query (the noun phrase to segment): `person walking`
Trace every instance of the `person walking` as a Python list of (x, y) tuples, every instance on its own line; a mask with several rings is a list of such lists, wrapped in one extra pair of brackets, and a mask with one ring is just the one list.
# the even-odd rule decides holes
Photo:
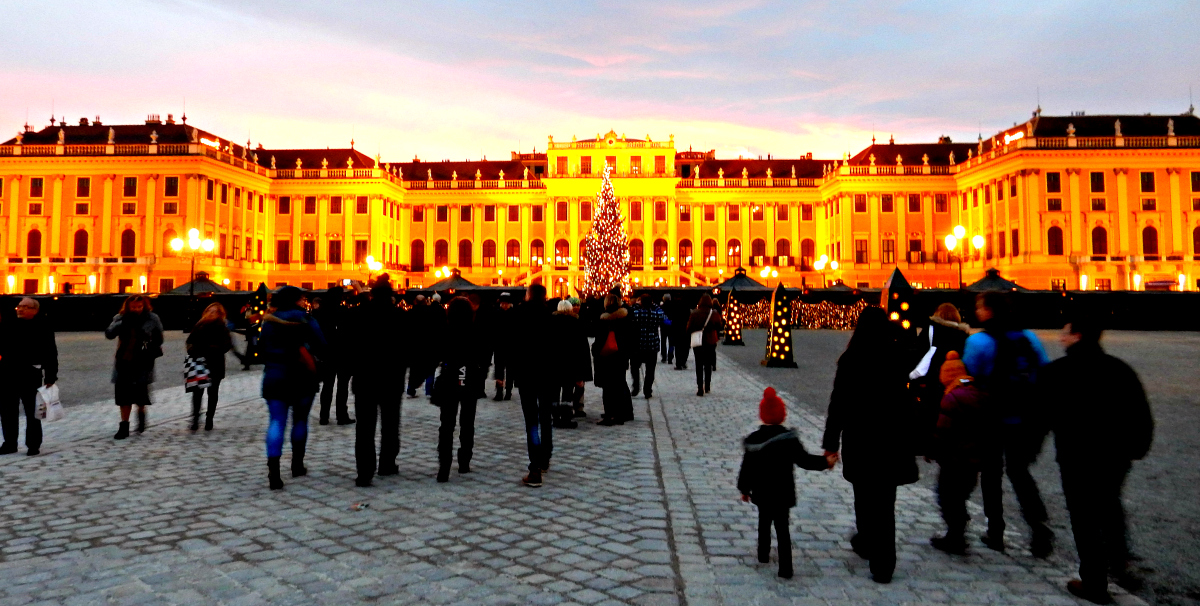
[(630, 354), (636, 347), (636, 337), (630, 329), (630, 311), (621, 305), (621, 300), (617, 295), (610, 293), (604, 298), (604, 310), (596, 324), (596, 338), (592, 346), (595, 369), (595, 384), (602, 389), (603, 413), (599, 424), (604, 426), (621, 425), (633, 419), (632, 399), (626, 377)]
[[(219, 387), (226, 374), (226, 354), (233, 347), (225, 309), (220, 303), (214, 302), (206, 307), (200, 319), (189, 334), (185, 344), (187, 353), (192, 358), (203, 359), (209, 374), (208, 401), (205, 425), (205, 431), (211, 431), (219, 398)], [(198, 431), (199, 421), (204, 390), (196, 389), (192, 394), (192, 417), (190, 431)]]
[(520, 337), (514, 332), (515, 324), (512, 296), (507, 292), (503, 292), (499, 295), (498, 308), (491, 318), (492, 324), (491, 328), (492, 348), (494, 352), (494, 370), (493, 374), (496, 392), (493, 401), (510, 400), (513, 387), (513, 382), (508, 371), (513, 364), (512, 353), (515, 343)]
[(1035, 386), (1039, 369), (1050, 361), (1038, 339), (1031, 331), (1017, 329), (1008, 295), (1000, 292), (987, 292), (976, 296), (976, 317), (985, 329), (967, 338), (962, 358), (968, 372), (975, 379), (977, 386), (988, 395), (997, 437), (995, 447), (985, 461), (981, 476), (981, 486), (986, 510), (990, 510), (987, 533), (980, 538), (991, 550), (1004, 551), (1004, 533), (1002, 476), (1007, 473), (1025, 520), (1032, 530), (1030, 550), (1035, 557), (1045, 558), (1052, 552), (1054, 535), (1047, 525), (1048, 515), (1035, 481), (1029, 471), (1041, 449), (1045, 434), (1043, 412), (1038, 410)]
[(1067, 588), (1072, 594), (1095, 603), (1105, 604), (1113, 601), (1107, 589), (1110, 574), (1117, 584), (1131, 591), (1139, 589), (1143, 583), (1130, 569), (1131, 554), (1128, 545), (1126, 521), (1121, 495), (1132, 461), (1144, 458), (1153, 443), (1154, 419), (1142, 385), (1135, 371), (1119, 359), (1106, 353), (1100, 343), (1103, 327), (1097, 319), (1078, 314), (1063, 329), (1061, 338), (1066, 354), (1043, 369), (1038, 383), (1054, 437), (1064, 494), (1080, 562), (1078, 579), (1067, 582)]
[(760, 563), (769, 563), (771, 530), (774, 525), (778, 544), (779, 578), (792, 579), (793, 573), (789, 526), (790, 522), (790, 509), (796, 505), (794, 466), (814, 471), (829, 470), (832, 466), (824, 456), (807, 453), (795, 432), (783, 426), (786, 416), (786, 407), (772, 387), (767, 387), (759, 404), (759, 414), (763, 425), (743, 440), (744, 455), (737, 481), (737, 485), (743, 502), (751, 502), (758, 507), (759, 515), (757, 557)]
[(350, 351), (352, 344), (345, 339), (347, 332), (351, 329), (348, 311), (344, 304), (344, 290), (337, 285), (328, 290), (324, 297), (316, 300), (311, 315), (321, 328), (327, 344), (321, 362), (321, 382), (319, 420), (319, 425), (329, 425), (331, 408), (335, 410), (335, 418), (337, 425), (348, 425), (356, 422), (348, 413), (348, 398), (353, 365), (349, 363)]
[(854, 507), (858, 532), (849, 540), (855, 552), (869, 561), (873, 580), (879, 583), (890, 583), (896, 562), (895, 521), (896, 486), (917, 482), (914, 439), (903, 429), (912, 425), (913, 411), (906, 388), (907, 374), (911, 367), (897, 342), (899, 329), (887, 320), (886, 312), (878, 307), (868, 307), (862, 311), (847, 348), (838, 361), (822, 442), (826, 457), (831, 465), (840, 459), (843, 463), (843, 477), (853, 485)]
[(280, 472), (280, 461), (289, 411), (292, 418), (291, 444), (292, 448), (291, 474), (293, 478), (307, 475), (304, 462), (307, 440), (309, 415), (319, 382), (317, 359), (325, 346), (324, 338), (317, 321), (313, 320), (302, 307), (304, 292), (293, 286), (284, 286), (272, 296), (269, 312), (265, 317), (258, 345), (264, 360), (262, 395), (268, 405), (269, 423), (266, 435), (266, 448), (269, 486), (273, 491), (284, 487)]
[[(361, 307), (355, 321), (353, 332), (345, 336), (354, 342), (354, 374), (352, 384), (355, 396), (356, 430), (355, 440), (356, 486), (363, 487), (371, 486), (374, 475), (390, 476), (399, 474), (397, 460), (401, 446), (400, 429), (403, 396), (392, 379), (395, 368), (404, 368), (403, 350), (396, 344), (404, 342), (404, 318), (395, 303), (395, 294), (389, 282), (379, 280), (371, 290), (369, 301)], [(375, 445), (377, 422), (379, 427), (379, 450), (377, 459)], [(426, 347), (436, 347), (435, 342), (426, 343)]]
[[(635, 348), (630, 357), (631, 374), (633, 381), (632, 397), (636, 397), (640, 392), (644, 393), (646, 399), (651, 399), (660, 345), (660, 331), (666, 325), (665, 313), (654, 303), (650, 293), (643, 293), (638, 304), (631, 309), (632, 323), (637, 336)], [(641, 369), (645, 366), (645, 380), (643, 385), (641, 379)]]
[(687, 331), (690, 343), (692, 333), (700, 333), (699, 346), (693, 347), (695, 357), (696, 369), (697, 396), (701, 396), (711, 391), (711, 376), (716, 364), (715, 348), (719, 340), (719, 333), (723, 325), (723, 319), (719, 311), (715, 309), (712, 298), (709, 294), (705, 293), (701, 298), (696, 309), (690, 315), (687, 322)]
[(672, 300), (672, 296), (669, 292), (663, 295), (661, 308), (664, 315), (664, 323), (661, 325), (659, 333), (661, 358), (660, 362), (664, 364), (669, 364), (674, 362), (674, 354), (675, 350), (674, 343), (670, 338), (670, 321), (666, 319), (666, 309)]
[(940, 370), (949, 352), (957, 352), (960, 359), (970, 330), (968, 325), (962, 323), (959, 311), (952, 303), (942, 303), (930, 318), (923, 334), (917, 337), (917, 341), (926, 348), (919, 362), (909, 374), (910, 390), (917, 398), (923, 418), (924, 434), (919, 454), (928, 455), (933, 434), (938, 422), (942, 400), (945, 393), (945, 387), (940, 378)]
[(558, 391), (557, 405), (554, 411), (554, 427), (576, 429), (578, 425), (573, 419), (577, 412), (582, 412), (582, 402), (584, 383), (593, 379), (592, 365), (588, 340), (581, 321), (576, 314), (574, 305), (568, 300), (562, 300), (549, 321), (550, 348), (555, 354), (548, 359), (551, 365), (548, 371)]
[(690, 350), (689, 337), (687, 326), (691, 311), (683, 301), (673, 299), (667, 302), (664, 295), (664, 303), (663, 308), (669, 326), (665, 327), (674, 353), (674, 366), (677, 371), (686, 369)]
[(486, 380), (488, 362), (491, 352), (488, 346), (484, 326), (476, 322), (476, 311), (466, 297), (456, 297), (448, 304), (446, 332), (438, 343), (441, 347), (440, 364), (434, 386), (433, 403), (440, 407), (440, 422), (437, 447), (439, 468), (436, 479), (440, 484), (448, 481), (454, 452), (453, 446), (456, 417), (458, 422), (460, 446), (457, 453), (458, 469), (460, 474), (470, 473), (475, 431), (474, 426), (478, 396)]
[(158, 316), (154, 314), (148, 297), (136, 293), (125, 300), (120, 311), (105, 331), (106, 339), (118, 339), (112, 376), (115, 392), (116, 405), (120, 408), (121, 421), (114, 439), (121, 440), (129, 436), (129, 419), (133, 405), (138, 407), (136, 432), (140, 434), (144, 432), (146, 423), (146, 407), (150, 405), (149, 386), (155, 379), (154, 372), (155, 360), (162, 356), (163, 326)]
[(58, 354), (53, 330), (39, 314), (41, 305), (34, 298), (24, 297), (16, 305), (16, 320), (0, 323), (0, 423), (3, 435), (3, 443), (0, 447), (0, 455), (16, 453), (18, 449), (19, 424), (22, 408), (26, 419), (26, 432), (25, 441), (28, 456), (38, 456), (43, 439), (42, 425), (36, 414), (36, 392), (42, 386), (50, 387), (57, 382)]
[(957, 351), (949, 351), (939, 370), (939, 382), (944, 386), (939, 415), (932, 441), (924, 450), (926, 456), (935, 459), (939, 466), (937, 485), (937, 499), (947, 530), (943, 536), (931, 538), (931, 545), (944, 552), (960, 555), (967, 554), (966, 527), (969, 520), (966, 504), (977, 483), (981, 464), (986, 454), (992, 450), (992, 425), (987, 418), (985, 393), (976, 388)]
[(518, 339), (514, 346), (510, 377), (515, 379), (524, 419), (529, 457), (528, 474), (522, 478), (523, 484), (530, 487), (541, 487), (543, 474), (548, 471), (553, 449), (553, 404), (557, 399), (557, 387), (545, 373), (550, 361), (556, 353), (550, 350), (549, 324), (551, 312), (547, 305), (545, 285), (533, 284), (528, 287), (525, 301), (514, 310)]
[(425, 299), (422, 295), (418, 295), (414, 306), (409, 315), (410, 339), (411, 346), (407, 350), (406, 355), (410, 373), (407, 394), (409, 398), (417, 398), (416, 390), (419, 385), (424, 384), (425, 395), (429, 396), (432, 390), (433, 374), (438, 364), (436, 347), (432, 344), (443, 335), (445, 324), (445, 311), (440, 302), (440, 296), (435, 293), (431, 299)]

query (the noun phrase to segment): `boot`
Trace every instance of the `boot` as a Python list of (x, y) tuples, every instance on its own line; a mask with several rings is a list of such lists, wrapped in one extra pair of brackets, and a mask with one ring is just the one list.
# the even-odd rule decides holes
[(213, 422), (216, 410), (216, 403), (210, 400), (208, 404), (206, 416), (205, 429), (207, 431), (211, 431), (213, 428)]
[(194, 432), (198, 430), (199, 426), (200, 408), (200, 402), (195, 398), (193, 399), (192, 416), (192, 421), (189, 429)]
[(464, 474), (471, 473), (470, 465), (470, 461), (472, 457), (472, 453), (460, 448), (457, 455), (458, 461), (458, 470), (460, 474)]
[(941, 537), (933, 537), (930, 541), (931, 545), (937, 549), (946, 553), (956, 555), (966, 555), (967, 551), (967, 543), (962, 533), (957, 533), (952, 531)]
[(275, 490), (281, 489), (285, 486), (280, 475), (280, 457), (268, 457), (268, 477), (270, 489)]
[(117, 433), (115, 434), (114, 439), (119, 440), (126, 439), (129, 435), (129, 422), (125, 421), (119, 422), (119, 428)]
[(1054, 535), (1052, 531), (1043, 524), (1034, 526), (1030, 550), (1032, 555), (1037, 558), (1044, 559), (1052, 553), (1054, 540)]
[(496, 394), (492, 401), (503, 401), (504, 385), (504, 381), (495, 381)]
[(450, 468), (449, 464), (444, 464), (439, 466), (439, 469), (435, 480), (439, 483), (444, 483), (448, 482), (450, 472)]
[(137, 419), (138, 423), (136, 429), (137, 433), (141, 434), (144, 433), (146, 425), (146, 411), (144, 406), (139, 406), (137, 413)]
[(306, 450), (306, 443), (300, 442), (292, 442), (292, 453), (291, 474), (293, 478), (304, 476), (308, 473), (303, 463)]

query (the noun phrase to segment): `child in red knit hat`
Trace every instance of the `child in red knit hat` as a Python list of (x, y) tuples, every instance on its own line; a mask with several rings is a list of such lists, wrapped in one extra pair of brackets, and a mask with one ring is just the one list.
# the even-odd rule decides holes
[(760, 404), (760, 415), (763, 425), (743, 440), (745, 452), (738, 479), (738, 488), (744, 501), (752, 502), (759, 508), (758, 560), (763, 563), (769, 562), (771, 525), (774, 525), (778, 542), (779, 574), (780, 578), (791, 578), (793, 574), (789, 527), (789, 511), (796, 503), (793, 467), (798, 466), (810, 470), (828, 470), (831, 466), (824, 456), (807, 453), (796, 434), (782, 424), (786, 418), (786, 407), (773, 388), (767, 386)]

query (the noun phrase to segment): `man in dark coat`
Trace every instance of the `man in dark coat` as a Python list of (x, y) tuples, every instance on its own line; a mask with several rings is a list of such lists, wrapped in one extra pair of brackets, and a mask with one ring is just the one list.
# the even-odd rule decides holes
[[(630, 366), (633, 383), (631, 396), (635, 397), (643, 391), (646, 399), (651, 399), (659, 350), (659, 338), (660, 330), (665, 324), (665, 313), (654, 303), (650, 294), (644, 293), (631, 311), (632, 321), (636, 334), (637, 341), (635, 350), (630, 353)], [(644, 365), (645, 371), (644, 385), (642, 381), (641, 370)]]
[(682, 300), (664, 301), (663, 310), (671, 326), (666, 327), (674, 352), (674, 361), (676, 370), (686, 369), (690, 350), (689, 340), (690, 336), (687, 332), (687, 324), (691, 310)]
[(1132, 461), (1141, 459), (1148, 453), (1153, 439), (1154, 421), (1143, 387), (1136, 373), (1124, 362), (1104, 352), (1100, 344), (1102, 326), (1093, 318), (1079, 316), (1065, 326), (1061, 339), (1067, 354), (1047, 366), (1038, 379), (1048, 414), (1049, 427), (1053, 431), (1065, 498), (1080, 561), (1080, 579), (1068, 582), (1068, 589), (1075, 595), (1097, 603), (1112, 601), (1107, 589), (1109, 572), (1120, 586), (1136, 589), (1140, 582), (1127, 570), (1130, 556), (1121, 492)]
[(515, 322), (513, 308), (513, 300), (509, 292), (500, 293), (498, 307), (491, 317), (491, 345), (494, 351), (494, 376), (496, 392), (494, 401), (510, 400), (513, 387), (513, 382), (508, 371), (512, 363), (513, 350), (519, 337), (515, 331)]
[(58, 359), (54, 333), (44, 319), (38, 317), (40, 306), (36, 300), (26, 297), (19, 302), (16, 309), (16, 319), (0, 323), (0, 422), (3, 434), (3, 443), (0, 447), (0, 454), (9, 454), (17, 452), (20, 410), (23, 406), (27, 424), (26, 438), (27, 454), (33, 456), (39, 454), (43, 436), (41, 422), (36, 416), (35, 396), (39, 387), (52, 385), (57, 381)]
[[(402, 348), (396, 345), (404, 341), (404, 322), (403, 311), (396, 307), (393, 292), (389, 283), (383, 282), (372, 288), (369, 301), (358, 308), (351, 333), (343, 334), (343, 338), (353, 338), (355, 347), (353, 386), (357, 421), (355, 445), (355, 454), (357, 473), (356, 486), (370, 486), (377, 468), (380, 476), (399, 474), (397, 459), (400, 448), (400, 427), (402, 396), (395, 383), (395, 369), (403, 366)], [(380, 446), (377, 465), (375, 446), (375, 431), (377, 421), (380, 427)]]
[(418, 295), (410, 314), (408, 341), (412, 345), (406, 349), (409, 378), (407, 393), (408, 397), (415, 398), (418, 385), (425, 384), (425, 394), (429, 395), (432, 387), (431, 380), (437, 364), (437, 349), (431, 342), (438, 339), (445, 326), (445, 310), (439, 301), (427, 299), (422, 295)]
[[(939, 369), (939, 383), (944, 386), (939, 408), (939, 416), (931, 442), (925, 449), (926, 455), (937, 460), (939, 467), (937, 498), (947, 529), (945, 536), (931, 538), (931, 544), (937, 549), (953, 554), (964, 555), (967, 551), (965, 532), (969, 517), (966, 504), (977, 483), (982, 460), (993, 450), (993, 425), (987, 417), (985, 393), (976, 388), (957, 352), (952, 350), (945, 357)], [(985, 509), (985, 514), (996, 516), (997, 512)]]
[(551, 349), (549, 339), (549, 326), (551, 311), (547, 306), (545, 285), (534, 284), (528, 287), (525, 301), (514, 310), (514, 317), (518, 335), (513, 352), (511, 369), (515, 376), (525, 423), (529, 456), (529, 473), (521, 480), (527, 486), (539, 488), (542, 484), (542, 474), (548, 469), (553, 447), (553, 404), (557, 399), (559, 386), (550, 381), (546, 373), (550, 359), (556, 354)]
[(343, 304), (344, 289), (336, 286), (329, 289), (324, 297), (319, 298), (320, 304), (312, 311), (312, 315), (318, 322), (326, 339), (327, 345), (323, 353), (321, 372), (322, 389), (320, 395), (319, 423), (326, 426), (329, 422), (330, 410), (334, 402), (336, 389), (336, 424), (341, 425), (353, 424), (354, 420), (348, 415), (348, 404), (349, 386), (352, 374), (352, 366), (348, 363), (350, 343), (344, 338), (343, 332), (349, 329), (346, 310)]

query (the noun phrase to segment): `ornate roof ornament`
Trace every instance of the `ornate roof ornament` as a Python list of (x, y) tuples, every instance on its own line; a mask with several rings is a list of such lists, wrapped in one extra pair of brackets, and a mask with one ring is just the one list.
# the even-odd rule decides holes
[[(114, 144), (115, 134), (115, 130), (110, 126), (108, 134), (107, 144), (111, 145)], [(196, 134), (194, 130), (193, 135), (193, 142), (196, 142)]]
[(328, 165), (328, 160), (325, 158), (323, 158), (321, 163), (322, 169), (326, 169)]
[(58, 132), (58, 144), (61, 145), (65, 144), (65, 130), (61, 128), (60, 128)]
[(1073, 124), (1074, 123), (1069, 123), (1067, 129), (1066, 128), (1067, 136), (1070, 137), (1074, 137), (1075, 135), (1076, 130)]
[(296, 160), (296, 169), (298, 170), (302, 168), (302, 161), (299, 157)]
[(1115, 136), (1117, 137), (1121, 137), (1123, 136), (1121, 130), (1121, 124), (1119, 119), (1117, 119), (1114, 124), (1115, 130)]
[(157, 144), (157, 140), (158, 136), (156, 130), (153, 130), (150, 136), (151, 140), (151, 144)]
[(276, 159), (274, 155), (272, 155), (271, 158), (271, 162), (270, 166), (272, 170), (276, 169)]
[(796, 174), (795, 167), (793, 164), (791, 167), (791, 178), (794, 179), (796, 178)]
[(347, 159), (347, 169), (353, 169), (353, 157), (351, 157)]
[(949, 155), (949, 164), (951, 165), (955, 165), (955, 155), (953, 151), (951, 151)]
[(1167, 126), (1168, 129), (1167, 136), (1175, 136), (1174, 129), (1174, 123), (1173, 119), (1168, 119)]
[(929, 158), (928, 154), (923, 154), (922, 158), (923, 164), (924, 165), (928, 165), (929, 163)]

